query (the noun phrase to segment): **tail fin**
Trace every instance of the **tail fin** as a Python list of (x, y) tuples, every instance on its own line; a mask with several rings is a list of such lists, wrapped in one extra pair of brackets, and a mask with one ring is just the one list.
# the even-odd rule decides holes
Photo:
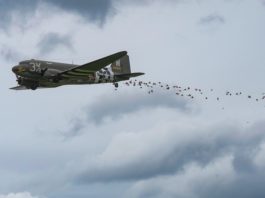
[(114, 72), (115, 75), (122, 74), (129, 74), (131, 73), (130, 62), (129, 57), (130, 56), (126, 55), (124, 56), (113, 63), (112, 63), (111, 67), (113, 72)]

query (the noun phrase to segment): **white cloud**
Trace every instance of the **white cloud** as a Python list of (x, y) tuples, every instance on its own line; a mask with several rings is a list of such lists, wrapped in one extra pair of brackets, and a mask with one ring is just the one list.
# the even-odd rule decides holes
[[(81, 116), (74, 116), (71, 120), (71, 127), (61, 133), (67, 137), (80, 135), (80, 131), (84, 130), (88, 125), (94, 124), (98, 126), (104, 123), (121, 120), (127, 116), (131, 115), (135, 113), (144, 112), (157, 109), (173, 109), (176, 111), (181, 111), (188, 114), (192, 114), (192, 108), (189, 101), (184, 99), (183, 97), (176, 97), (175, 92), (169, 92), (163, 91), (158, 88), (154, 89), (156, 91), (151, 94), (147, 94), (147, 90), (144, 88), (140, 91), (124, 91), (124, 89), (131, 89), (125, 85), (125, 88), (120, 88), (119, 93), (111, 94), (108, 93), (98, 97), (90, 104), (83, 107), (80, 114), (84, 114), (85, 119), (81, 119)], [(107, 98), (107, 100), (98, 100), (98, 98)]]
[(255, 163), (257, 167), (265, 169), (265, 143), (262, 144), (257, 147), (256, 153), (255, 151), (254, 163)]
[[(210, 125), (200, 123), (201, 121), (187, 116), (174, 114), (178, 123), (167, 121), (160, 122), (147, 130), (142, 130), (134, 132), (125, 131), (114, 136), (104, 151), (94, 159), (87, 160), (87, 165), (81, 173), (78, 180), (85, 183), (117, 181), (127, 181), (143, 179), (147, 179), (162, 175), (169, 175), (180, 170), (188, 164), (194, 162), (204, 165), (208, 164), (224, 155), (233, 155), (233, 165), (236, 171), (241, 172), (248, 172), (255, 169), (254, 160), (256, 147), (262, 143), (265, 139), (263, 132), (264, 123), (258, 123), (251, 127), (246, 129), (241, 128), (233, 124), (222, 123)], [(186, 117), (181, 119), (181, 116)]]
[(31, 193), (27, 192), (22, 192), (18, 193), (10, 193), (6, 195), (0, 195), (0, 198), (38, 198), (38, 196), (32, 196)]
[(218, 186), (230, 185), (231, 183), (235, 181), (236, 175), (235, 171), (233, 167), (233, 157), (228, 155), (220, 158), (218, 158), (205, 166), (201, 166), (195, 163), (188, 164), (181, 171), (171, 175), (152, 178), (152, 179), (140, 181), (135, 183), (129, 191), (127, 192), (126, 197), (132, 197), (136, 198), (145, 197), (164, 197), (171, 198), (176, 197), (189, 198), (193, 198), (200, 197), (198, 191), (202, 191), (210, 189), (218, 188)]

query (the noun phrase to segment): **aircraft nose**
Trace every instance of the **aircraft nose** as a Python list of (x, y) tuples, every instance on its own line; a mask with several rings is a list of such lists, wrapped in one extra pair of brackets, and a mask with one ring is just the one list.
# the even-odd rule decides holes
[(15, 74), (19, 71), (19, 67), (18, 66), (14, 66), (12, 69), (12, 70)]

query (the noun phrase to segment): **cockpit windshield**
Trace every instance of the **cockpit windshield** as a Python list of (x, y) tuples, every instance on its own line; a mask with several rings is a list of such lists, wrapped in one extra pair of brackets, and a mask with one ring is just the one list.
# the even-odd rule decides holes
[(27, 60), (25, 61), (23, 61), (19, 62), (19, 65), (28, 65), (29, 61)]

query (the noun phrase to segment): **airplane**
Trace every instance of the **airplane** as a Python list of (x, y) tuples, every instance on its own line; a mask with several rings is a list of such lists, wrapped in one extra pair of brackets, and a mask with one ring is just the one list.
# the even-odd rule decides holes
[(15, 74), (17, 78), (18, 86), (9, 89), (16, 90), (24, 90), (28, 89), (35, 90), (39, 88), (53, 88), (65, 85), (97, 84), (104, 83), (113, 83), (116, 88), (119, 86), (117, 82), (128, 80), (131, 78), (140, 76), (145, 74), (139, 72), (135, 73), (131, 73), (130, 62), (129, 57), (126, 51), (122, 51), (83, 65), (78, 65), (62, 63), (32, 59), (30, 60), (21, 61), (18, 65), (13, 67), (12, 70)]

